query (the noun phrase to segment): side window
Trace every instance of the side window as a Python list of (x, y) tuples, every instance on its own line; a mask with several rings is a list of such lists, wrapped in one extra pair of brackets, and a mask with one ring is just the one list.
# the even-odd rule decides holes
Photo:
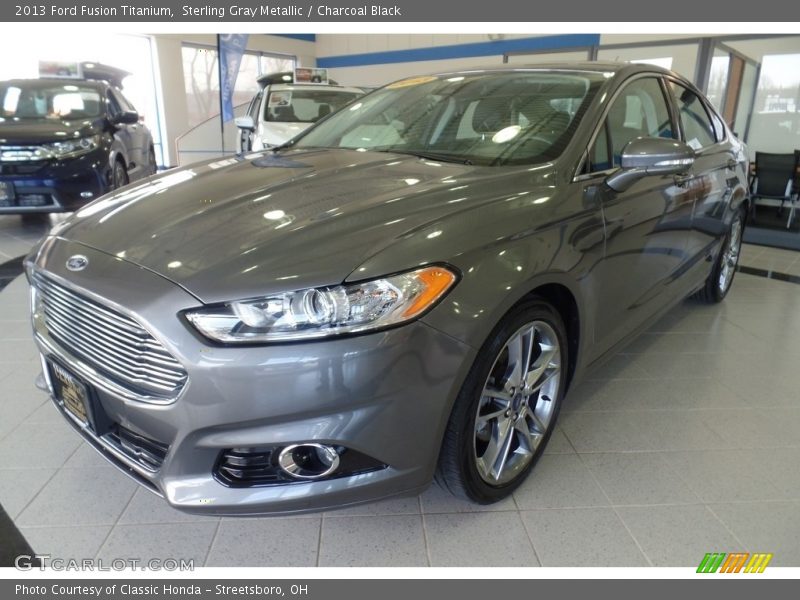
[(259, 92), (251, 101), (249, 107), (248, 105), (247, 114), (253, 118), (254, 123), (257, 123), (258, 121), (259, 110), (262, 97), (262, 92)]
[(599, 131), (589, 156), (589, 171), (594, 172), (606, 170), (612, 168), (612, 162), (610, 157), (608, 143), (607, 125), (605, 122)]
[(122, 110), (118, 100), (110, 90), (108, 90), (106, 95), (107, 97), (108, 109), (109, 117), (113, 119), (121, 114)]
[(138, 112), (131, 102), (120, 92), (117, 90), (112, 90), (112, 95), (116, 98), (119, 105), (124, 111), (129, 111)]
[(680, 116), (686, 143), (696, 150), (709, 146), (717, 142), (714, 126), (703, 103), (695, 93), (679, 84), (670, 81), (670, 86), (675, 97)]
[(622, 151), (629, 142), (639, 137), (654, 137), (677, 138), (677, 131), (673, 124), (665, 97), (658, 79), (654, 77), (646, 77), (635, 80), (626, 86), (615, 99), (597, 136), (594, 145), (589, 154), (591, 171), (599, 171), (620, 165)]

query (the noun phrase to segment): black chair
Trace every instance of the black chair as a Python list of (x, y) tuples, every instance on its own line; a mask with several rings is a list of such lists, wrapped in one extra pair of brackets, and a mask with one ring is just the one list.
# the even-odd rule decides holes
[(757, 204), (759, 199), (774, 200), (780, 200), (778, 215), (782, 214), (784, 205), (788, 202), (791, 207), (786, 225), (787, 230), (790, 226), (796, 209), (796, 192), (797, 170), (800, 165), (800, 151), (796, 151), (792, 154), (780, 154), (756, 152), (754, 177), (751, 185), (752, 217), (755, 218)]

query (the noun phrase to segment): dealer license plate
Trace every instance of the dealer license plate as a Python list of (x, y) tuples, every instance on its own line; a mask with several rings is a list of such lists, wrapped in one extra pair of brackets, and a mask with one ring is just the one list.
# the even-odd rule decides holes
[(90, 420), (89, 403), (89, 396), (87, 386), (66, 369), (56, 362), (50, 362), (51, 377), (56, 399), (61, 402), (67, 411), (83, 425), (89, 424)]

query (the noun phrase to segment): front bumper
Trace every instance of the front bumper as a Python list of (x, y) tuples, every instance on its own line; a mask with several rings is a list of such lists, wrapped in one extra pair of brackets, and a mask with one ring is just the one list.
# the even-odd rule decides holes
[[(90, 385), (99, 406), (110, 422), (169, 447), (158, 469), (147, 468), (107, 436), (80, 425), (67, 416), (82, 436), (115, 465), (180, 510), (209, 514), (249, 514), (292, 513), (335, 508), (423, 490), (432, 478), (449, 409), (474, 354), (470, 348), (421, 322), (374, 334), (317, 342), (244, 347), (222, 347), (207, 343), (179, 318), (180, 311), (200, 305), (193, 296), (164, 278), (128, 262), (69, 241), (50, 238), (26, 267), (40, 270), (71, 289), (135, 318), (179, 361), (189, 375), (177, 398), (146, 402), (108, 384), (104, 377), (52, 337), (41, 317), (34, 318), (35, 337), (44, 361), (58, 360)], [(213, 471), (223, 449), (264, 446), (284, 446), (307, 441), (346, 447), (386, 464), (386, 468), (331, 479), (257, 487), (228, 487), (214, 477)], [(79, 252), (89, 259), (88, 269), (76, 273), (65, 270), (66, 259)]]
[(65, 212), (72, 211), (103, 195), (110, 190), (107, 153), (104, 149), (99, 149), (78, 157), (54, 161), (42, 161), (37, 163), (9, 162), (0, 163), (0, 181), (8, 185), (14, 192), (12, 198), (0, 199), (0, 214), (19, 214)]

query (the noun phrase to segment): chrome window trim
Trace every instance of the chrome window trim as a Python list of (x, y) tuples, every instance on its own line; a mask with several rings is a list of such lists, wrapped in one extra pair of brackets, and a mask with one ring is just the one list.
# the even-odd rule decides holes
[[(599, 133), (605, 122), (611, 106), (616, 100), (625, 88), (633, 82), (639, 79), (650, 78), (656, 79), (662, 92), (664, 99), (670, 114), (670, 119), (674, 118), (673, 113), (673, 103), (666, 96), (662, 83), (667, 74), (655, 71), (646, 71), (633, 74), (621, 82), (619, 86), (607, 101), (601, 116), (593, 131), (588, 144), (581, 155), (581, 158), (573, 171), (572, 183), (594, 178), (602, 174), (609, 174), (617, 170), (617, 167), (600, 171), (596, 171), (588, 173), (581, 173), (580, 170), (587, 159), (590, 151)], [(679, 127), (681, 123), (676, 123)]]

